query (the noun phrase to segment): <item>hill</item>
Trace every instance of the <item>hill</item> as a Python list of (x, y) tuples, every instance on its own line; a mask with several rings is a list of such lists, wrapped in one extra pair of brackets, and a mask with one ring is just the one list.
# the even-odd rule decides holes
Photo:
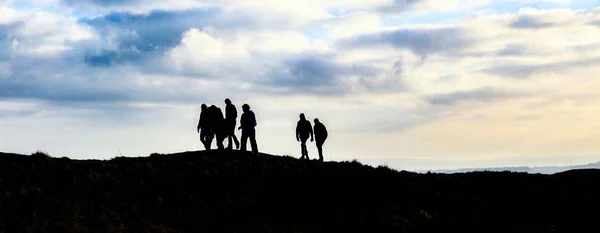
[(303, 162), (291, 157), (265, 155), (253, 157), (237, 152), (210, 152), (187, 152), (167, 155), (155, 154), (145, 157), (131, 158), (121, 157), (108, 160), (73, 160), (66, 158), (53, 158), (41, 153), (30, 155), (0, 154), (0, 232), (268, 232), (569, 232), (581, 232), (587, 229), (595, 229), (600, 205), (600, 170), (576, 170), (550, 175), (507, 172), (479, 172), (448, 174), (420, 174), (381, 167), (374, 168), (355, 162)]

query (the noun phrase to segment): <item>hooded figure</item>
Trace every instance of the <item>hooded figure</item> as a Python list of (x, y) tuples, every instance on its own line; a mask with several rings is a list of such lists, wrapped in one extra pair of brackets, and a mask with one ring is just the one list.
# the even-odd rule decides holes
[(306, 142), (310, 136), (311, 142), (314, 140), (313, 135), (313, 130), (310, 121), (306, 120), (304, 113), (301, 113), (299, 117), (300, 117), (300, 119), (297, 123), (296, 130), (296, 139), (301, 142), (301, 158), (299, 159), (309, 159), (308, 154), (308, 152), (306, 146)]

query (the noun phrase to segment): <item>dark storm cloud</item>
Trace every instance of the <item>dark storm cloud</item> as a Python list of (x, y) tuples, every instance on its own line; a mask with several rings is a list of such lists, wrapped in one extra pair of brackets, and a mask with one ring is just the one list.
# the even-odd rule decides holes
[(523, 96), (525, 93), (504, 91), (492, 88), (480, 88), (473, 90), (465, 91), (461, 91), (449, 93), (433, 95), (426, 97), (426, 101), (431, 104), (438, 105), (453, 105), (463, 101), (471, 101), (488, 102)]
[(375, 47), (384, 45), (391, 46), (398, 48), (407, 49), (424, 59), (430, 54), (455, 52), (474, 43), (466, 37), (466, 33), (462, 30), (455, 28), (442, 28), (440, 29), (406, 29), (390, 32), (384, 32), (359, 36), (353, 38), (341, 40), (338, 45), (344, 48), (362, 48)]

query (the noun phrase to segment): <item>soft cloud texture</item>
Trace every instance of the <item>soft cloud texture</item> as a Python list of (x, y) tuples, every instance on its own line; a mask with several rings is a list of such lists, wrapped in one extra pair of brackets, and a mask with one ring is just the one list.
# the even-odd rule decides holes
[(370, 163), (388, 163), (399, 169), (428, 169), (482, 166), (561, 165), (570, 159), (592, 158), (600, 154), (599, 137), (600, 82), (593, 74), (600, 72), (599, 9), (588, 1), (510, 1), (463, 0), (369, 1), (356, 0), (294, 1), (214, 1), (186, 0), (171, 2), (150, 0), (100, 1), (45, 0), (41, 1), (0, 1), (0, 141), (1, 151), (29, 153), (41, 148), (53, 155), (77, 158), (111, 158), (121, 153), (133, 156), (201, 149), (195, 129), (201, 103), (223, 106), (223, 100), (230, 97), (238, 107), (248, 102), (256, 112), (259, 123), (257, 135), (262, 152), (297, 156), (299, 149), (293, 134), (298, 114), (303, 111), (309, 119), (317, 117), (326, 124), (331, 134), (325, 149), (327, 159), (338, 160), (358, 159)]

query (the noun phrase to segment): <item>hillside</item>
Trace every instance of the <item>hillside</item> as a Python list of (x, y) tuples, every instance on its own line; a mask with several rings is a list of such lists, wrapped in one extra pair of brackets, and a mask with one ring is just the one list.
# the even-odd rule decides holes
[(208, 152), (191, 152), (135, 158), (122, 157), (104, 161), (96, 160), (71, 160), (67, 158), (52, 158), (40, 153), (29, 156), (0, 153), (0, 232), (235, 232), (537, 232), (582, 232), (586, 229), (596, 229), (600, 204), (600, 170), (576, 170), (550, 175), (503, 172), (482, 172), (447, 174), (421, 174), (395, 171), (384, 167), (375, 168), (354, 162), (303, 162), (291, 157), (271, 156), (250, 157), (236, 152), (224, 153), (212, 151)]

